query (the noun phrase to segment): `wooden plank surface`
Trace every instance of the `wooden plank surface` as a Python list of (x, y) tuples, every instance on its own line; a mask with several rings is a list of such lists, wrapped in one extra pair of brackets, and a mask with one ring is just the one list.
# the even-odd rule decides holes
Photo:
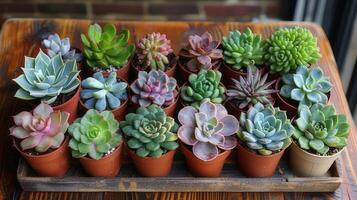
[(321, 50), (322, 58), (318, 63), (329, 76), (334, 84), (331, 96), (331, 102), (335, 104), (338, 112), (346, 113), (351, 126), (351, 132), (348, 146), (341, 156), (342, 164), (342, 185), (335, 193), (236, 193), (204, 193), (198, 192), (188, 193), (184, 192), (170, 193), (66, 193), (40, 192), (24, 192), (19, 189), (16, 183), (16, 167), (17, 161), (16, 152), (11, 148), (8, 128), (10, 124), (10, 117), (26, 107), (12, 97), (16, 90), (16, 86), (11, 82), (11, 78), (16, 77), (20, 72), (18, 67), (23, 65), (25, 55), (33, 54), (34, 50), (41, 40), (48, 32), (57, 32), (62, 36), (69, 36), (73, 45), (81, 48), (80, 39), (80, 33), (86, 32), (88, 25), (94, 21), (88, 20), (70, 20), (56, 19), (52, 20), (30, 19), (16, 19), (5, 22), (0, 37), (0, 127), (2, 131), (0, 137), (0, 198), (29, 199), (33, 200), (48, 199), (168, 199), (353, 199), (357, 199), (357, 140), (356, 129), (351, 116), (331, 48), (325, 34), (320, 26), (310, 23), (275, 22), (262, 24), (256, 23), (235, 23), (183, 22), (126, 22), (112, 21), (120, 27), (128, 28), (132, 33), (134, 40), (149, 32), (158, 31), (164, 33), (171, 39), (175, 52), (179, 50), (182, 43), (190, 33), (208, 31), (217, 39), (231, 31), (237, 29), (242, 30), (248, 26), (255, 32), (261, 33), (265, 37), (271, 34), (277, 27), (299, 25), (309, 28), (318, 38), (318, 43)]

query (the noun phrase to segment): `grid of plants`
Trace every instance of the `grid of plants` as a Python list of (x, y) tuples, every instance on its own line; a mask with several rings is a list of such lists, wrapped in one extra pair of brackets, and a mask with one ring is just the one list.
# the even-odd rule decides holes
[(63, 177), (70, 167), (71, 157), (78, 160), (88, 175), (98, 177), (114, 177), (119, 173), (121, 165), (120, 159), (124, 151), (128, 153), (138, 173), (146, 177), (169, 176), (175, 154), (179, 148), (184, 156), (187, 169), (193, 176), (206, 177), (219, 177), (225, 161), (235, 148), (238, 170), (248, 177), (269, 177), (273, 175), (283, 154), (288, 153), (289, 166), (296, 176), (313, 177), (324, 175), (346, 146), (349, 128), (345, 115), (336, 113), (334, 106), (328, 103), (332, 85), (320, 67), (314, 66), (320, 57), (317, 40), (308, 29), (300, 27), (280, 27), (266, 39), (248, 29), (233, 31), (219, 41), (215, 41), (209, 32), (190, 35), (182, 49), (175, 55), (168, 38), (163, 33), (149, 33), (134, 44), (129, 44), (130, 32), (126, 30), (117, 31), (113, 23), (102, 26), (94, 24), (89, 26), (87, 34), (81, 34), (83, 50), (71, 47), (69, 38), (61, 39), (58, 34), (52, 34), (42, 41), (42, 46), (35, 58), (25, 57), (23, 73), (14, 80), (18, 86), (15, 97), (23, 100), (34, 108), (29, 111), (23, 111), (12, 117), (14, 124), (10, 129), (14, 145), (38, 176)]

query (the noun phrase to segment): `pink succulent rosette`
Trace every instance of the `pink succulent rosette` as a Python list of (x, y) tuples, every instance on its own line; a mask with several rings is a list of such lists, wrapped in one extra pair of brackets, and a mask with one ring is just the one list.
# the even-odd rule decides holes
[(184, 107), (178, 114), (178, 119), (182, 126), (178, 129), (178, 136), (181, 141), (187, 145), (192, 146), (193, 154), (198, 158), (205, 161), (209, 161), (215, 159), (219, 154), (220, 150), (228, 150), (232, 149), (237, 145), (237, 141), (234, 135), (237, 132), (239, 124), (237, 119), (233, 116), (228, 114), (224, 106), (220, 104), (214, 104), (208, 101), (206, 101), (200, 105), (199, 109), (189, 106)]
[(31, 112), (23, 111), (13, 117), (15, 125), (10, 128), (10, 135), (21, 140), (20, 144), (21, 150), (26, 150), (34, 148), (34, 150), (41, 153), (46, 151), (51, 148), (54, 149), (59, 148), (65, 138), (64, 134), (69, 126), (68, 119), (70, 114), (66, 112), (54, 111), (52, 107), (45, 103), (41, 103)]

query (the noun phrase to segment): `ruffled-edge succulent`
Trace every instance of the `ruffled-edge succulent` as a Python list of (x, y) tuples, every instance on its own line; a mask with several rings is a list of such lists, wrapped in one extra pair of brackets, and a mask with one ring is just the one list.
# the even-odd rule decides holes
[(256, 69), (257, 66), (264, 64), (264, 56), (266, 52), (266, 47), (267, 47), (266, 43), (261, 36), (252, 32), (250, 28), (246, 28), (242, 33), (238, 30), (230, 32), (228, 37), (223, 37), (222, 41), (224, 60), (226, 63), (231, 65), (232, 69), (237, 70), (244, 68), (251, 68)]
[(123, 132), (127, 138), (127, 143), (129, 148), (135, 151), (136, 154), (141, 157), (159, 157), (164, 154), (171, 150), (175, 150), (178, 146), (176, 133), (177, 133), (178, 126), (172, 117), (168, 117), (163, 110), (155, 105), (151, 105), (147, 107), (141, 107), (137, 109), (135, 113), (130, 113), (126, 115), (125, 120), (120, 123), (120, 127)]
[(66, 94), (71, 92), (78, 88), (80, 81), (78, 77), (79, 73), (75, 60), (69, 60), (64, 63), (60, 55), (56, 55), (52, 58), (51, 58), (40, 50), (40, 51), (36, 57), (37, 58), (25, 57), (25, 65), (22, 69), (23, 73), (15, 79), (13, 79), (20, 87), (14, 96), (20, 99), (27, 100), (39, 99), (43, 102), (50, 104), (56, 101), (57, 97), (61, 94)]
[(298, 117), (295, 121), (297, 128), (293, 135), (294, 139), (296, 139), (298, 145), (303, 149), (323, 156), (329, 155), (328, 151), (332, 154), (337, 152), (330, 151), (335, 148), (339, 150), (346, 146), (349, 132), (349, 125), (347, 121), (346, 116), (341, 114), (337, 114), (333, 105), (314, 104), (310, 108), (306, 105), (300, 105), (298, 109)]
[(301, 104), (305, 104), (309, 106), (315, 103), (319, 103), (326, 104), (328, 100), (327, 93), (331, 91), (332, 85), (328, 77), (326, 77), (320, 67), (316, 67), (309, 69), (306, 66), (302, 65), (297, 68), (296, 73), (283, 74), (282, 79), (283, 85), (280, 90), (280, 94), (284, 97), (293, 99), (293, 100), (297, 101)]
[(204, 101), (198, 109), (191, 106), (187, 106), (180, 110), (178, 115), (178, 119), (182, 126), (178, 129), (178, 137), (183, 143), (192, 147), (193, 154), (198, 158), (204, 161), (209, 161), (214, 159), (223, 151), (233, 149), (237, 145), (237, 141), (234, 135), (237, 132), (239, 124), (238, 120), (233, 116), (228, 114), (224, 106), (220, 104), (214, 104), (208, 101)]
[(299, 65), (304, 65), (308, 66), (317, 62), (320, 57), (319, 49), (317, 45), (317, 40), (309, 30), (305, 28), (299, 27), (287, 27), (283, 28), (280, 28), (273, 33), (267, 41), (268, 43), (268, 50), (264, 57), (268, 66), (270, 67), (270, 72), (275, 73), (287, 73), (296, 69)]
[(77, 119), (69, 126), (68, 131), (71, 137), (69, 144), (73, 158), (78, 158), (86, 156), (95, 160), (98, 160), (105, 156), (108, 152), (112, 151), (119, 146), (122, 140), (121, 136), (118, 132), (119, 126), (119, 122), (115, 119), (113, 114), (109, 111), (100, 112), (93, 109), (89, 109), (82, 118)]
[(47, 53), (51, 58), (60, 53), (64, 61), (69, 60), (76, 60), (76, 62), (80, 62), (82, 59), (82, 54), (80, 53), (76, 53), (76, 49), (71, 49), (70, 40), (68, 37), (65, 38), (61, 40), (61, 39), (57, 33), (53, 34), (50, 34), (46, 40), (45, 38), (42, 42), (43, 46), (47, 49)]
[(220, 71), (214, 70), (202, 70), (197, 74), (190, 74), (188, 83), (181, 88), (180, 95), (183, 101), (188, 104), (198, 108), (202, 102), (206, 101), (210, 101), (218, 104), (222, 103), (225, 99), (225, 89), (221, 84), (220, 86), (220, 82), (222, 75)]
[(218, 48), (221, 42), (214, 41), (212, 35), (208, 32), (204, 32), (201, 36), (196, 34), (190, 35), (188, 38), (188, 43), (186, 47), (180, 52), (180, 56), (181, 56), (190, 60), (187, 63), (187, 68), (192, 72), (198, 72), (202, 69), (208, 70), (212, 68), (213, 66), (217, 65), (221, 58), (223, 57), (222, 50)]
[(163, 107), (168, 106), (174, 103), (176, 98), (178, 94), (177, 88), (177, 83), (175, 79), (166, 75), (163, 71), (157, 70), (151, 70), (150, 72), (140, 71), (138, 75), (138, 79), (133, 82), (130, 87), (133, 94), (131, 99), (134, 103), (139, 105), (143, 107), (146, 107), (153, 104), (160, 106), (158, 107)]
[(249, 148), (255, 151), (261, 155), (267, 156), (280, 151), (288, 147), (292, 143), (291, 137), (294, 132), (295, 128), (291, 124), (290, 120), (286, 117), (286, 111), (282, 111), (278, 108), (271, 105), (270, 104), (265, 106), (260, 103), (258, 103), (249, 109), (247, 113), (242, 112), (239, 119), (240, 124), (238, 132), (238, 138)]
[(122, 102), (128, 99), (127, 87), (127, 83), (119, 80), (117, 80), (117, 75), (115, 72), (111, 72), (107, 78), (104, 78), (102, 72), (96, 72), (93, 77), (89, 77), (82, 81), (82, 88), (80, 95), (82, 101), (83, 99), (85, 106), (89, 109), (95, 109), (99, 111), (109, 110), (113, 110), (120, 107), (122, 104)]
[(20, 141), (19, 145), (23, 151), (33, 149), (39, 153), (44, 153), (50, 149), (56, 149), (60, 147), (65, 138), (65, 133), (69, 125), (68, 123), (69, 113), (65, 112), (55, 111), (47, 104), (41, 103), (31, 112), (23, 111), (13, 117), (15, 125), (10, 128), (10, 135), (14, 137)]
[(240, 109), (247, 108), (254, 105), (258, 102), (264, 105), (269, 104), (273, 104), (274, 102), (273, 94), (279, 91), (272, 89), (272, 85), (277, 81), (273, 81), (267, 82), (268, 75), (267, 73), (262, 76), (261, 72), (257, 69), (254, 73), (251, 68), (248, 68), (247, 74), (244, 76), (240, 76), (239, 79), (232, 79), (234, 85), (226, 91), (227, 96), (227, 100), (231, 101), (235, 105)]
[(112, 24), (106, 24), (103, 31), (99, 24), (89, 25), (88, 34), (88, 38), (83, 34), (81, 34), (81, 39), (84, 46), (83, 54), (87, 65), (92, 68), (108, 69), (109, 68), (120, 68), (127, 64), (129, 60), (133, 54), (136, 46), (132, 44), (128, 44), (130, 33), (128, 29), (124, 29), (117, 35), (116, 27)]
[(170, 61), (168, 57), (173, 51), (170, 44), (170, 40), (167, 39), (165, 34), (157, 33), (153, 32), (155, 33), (147, 34), (145, 38), (141, 38), (137, 44), (136, 52), (140, 67), (144, 69), (144, 70), (148, 68), (150, 69), (159, 70), (165, 71)]

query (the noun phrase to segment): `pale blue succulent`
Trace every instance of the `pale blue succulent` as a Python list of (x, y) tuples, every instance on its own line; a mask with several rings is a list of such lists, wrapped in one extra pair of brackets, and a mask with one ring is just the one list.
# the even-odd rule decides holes
[(328, 77), (324, 76), (323, 70), (319, 67), (308, 69), (307, 66), (302, 65), (297, 68), (295, 73), (284, 74), (282, 77), (283, 85), (280, 90), (280, 93), (283, 97), (290, 98), (297, 101), (301, 104), (305, 104), (309, 106), (315, 103), (319, 103), (326, 104), (328, 100), (327, 93), (331, 91), (332, 85)]
[(41, 50), (36, 57), (37, 58), (25, 57), (25, 65), (22, 69), (23, 73), (15, 79), (12, 79), (21, 87), (16, 91), (15, 97), (25, 100), (39, 99), (43, 102), (50, 104), (54, 102), (60, 94), (65, 94), (69, 93), (73, 91), (79, 86), (80, 82), (78, 77), (79, 73), (75, 60), (69, 60), (64, 63), (60, 55), (55, 55), (52, 59)]
[(101, 72), (96, 72), (93, 77), (89, 77), (82, 81), (82, 87), (83, 89), (80, 94), (82, 102), (83, 100), (85, 105), (89, 110), (93, 108), (99, 111), (109, 110), (113, 110), (121, 106), (123, 101), (127, 100), (128, 96), (127, 91), (127, 83), (119, 80), (117, 80), (117, 75), (115, 72), (111, 72), (107, 78), (104, 78)]
[(61, 54), (63, 59), (66, 61), (72, 59), (72, 60), (76, 60), (76, 62), (78, 62), (82, 60), (82, 54), (80, 53), (76, 53), (76, 51), (75, 49), (71, 49), (70, 41), (68, 37), (65, 38), (61, 40), (58, 34), (56, 33), (48, 36), (48, 38), (43, 40), (42, 43), (46, 48), (47, 49), (47, 53), (51, 58), (58, 54)]
[(270, 104), (265, 106), (261, 103), (257, 103), (248, 110), (247, 113), (242, 112), (239, 119), (240, 125), (239, 129), (237, 134), (240, 140), (244, 142), (249, 148), (256, 151), (262, 155), (270, 155), (283, 149), (289, 146), (292, 142), (291, 137), (295, 129), (291, 124), (290, 120), (286, 117), (286, 111), (282, 111), (278, 108), (271, 105)]

